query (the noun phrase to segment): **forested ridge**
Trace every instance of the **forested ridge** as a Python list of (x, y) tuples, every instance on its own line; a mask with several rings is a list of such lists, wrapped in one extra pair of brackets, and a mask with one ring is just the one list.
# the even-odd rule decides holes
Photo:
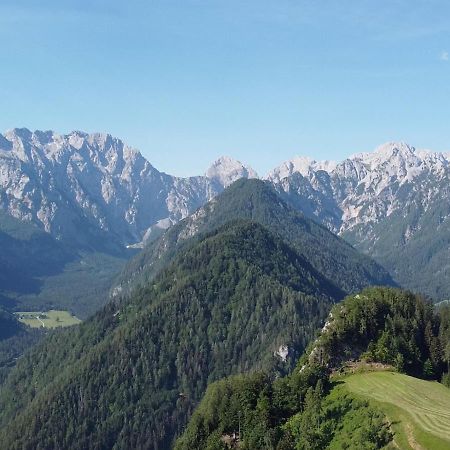
[(352, 293), (371, 285), (395, 285), (388, 272), (369, 257), (358, 252), (353, 247), (321, 225), (306, 217), (284, 201), (274, 189), (270, 183), (254, 179), (240, 179), (227, 188), (217, 197), (190, 216), (167, 230), (161, 237), (150, 243), (135, 257), (128, 262), (115, 284), (125, 291), (138, 285), (145, 285), (186, 245), (232, 220), (250, 220), (260, 223), (289, 244), (300, 254), (319, 272), (327, 278), (341, 291), (338, 295), (341, 299), (347, 294)]
[[(175, 434), (179, 432), (209, 383), (232, 374), (260, 370), (283, 374), (290, 370), (328, 313), (336, 288), (293, 249), (259, 224), (241, 221), (227, 225), (194, 243), (179, 254), (168, 267), (145, 288), (137, 291), (128, 300), (117, 299), (81, 326), (52, 335), (21, 359), (0, 390), (0, 402), (2, 406), (0, 439), (5, 448), (168, 448)], [(290, 350), (284, 363), (275, 353), (282, 344)]]
[(393, 438), (388, 419), (383, 411), (366, 400), (354, 396), (339, 385), (339, 377), (330, 377), (332, 369), (335, 373), (349, 360), (354, 359), (387, 364), (401, 372), (417, 375), (430, 380), (440, 380), (449, 387), (450, 331), (450, 308), (446, 307), (436, 311), (431, 303), (409, 292), (386, 288), (371, 288), (350, 297), (334, 307), (330, 321), (316, 341), (311, 344), (291, 374), (281, 378), (262, 373), (233, 377), (211, 384), (183, 434), (176, 443), (175, 449), (221, 450), (229, 448), (258, 449), (292, 450), (297, 449), (376, 449), (384, 447)]
[(449, 305), (438, 309), (422, 296), (398, 289), (368, 288), (332, 309), (326, 330), (314, 344), (314, 348), (310, 355), (310, 359), (335, 368), (345, 359), (363, 358), (368, 361), (375, 361), (395, 366), (400, 371), (411, 375), (439, 380), (448, 369), (447, 365), (450, 357), (450, 326)]

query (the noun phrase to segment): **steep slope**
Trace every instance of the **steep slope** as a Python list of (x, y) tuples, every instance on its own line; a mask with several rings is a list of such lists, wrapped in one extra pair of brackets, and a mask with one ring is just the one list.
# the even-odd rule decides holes
[[(426, 193), (415, 195), (415, 201), (409, 202), (406, 198), (404, 208), (395, 211), (386, 219), (378, 223), (367, 225), (357, 225), (352, 231), (344, 232), (341, 236), (360, 250), (370, 255), (388, 269), (393, 276), (401, 285), (417, 292), (421, 292), (437, 300), (448, 299), (450, 295), (450, 267), (448, 255), (450, 240), (450, 209), (447, 201), (443, 201), (450, 193), (448, 180), (443, 180), (434, 188), (439, 192), (433, 201), (428, 201)], [(425, 176), (420, 184), (426, 185), (429, 181)]]
[(448, 154), (419, 150), (404, 143), (388, 143), (378, 148), (375, 152), (357, 154), (340, 163), (319, 162), (305, 158), (298, 158), (284, 164), (270, 173), (268, 177), (283, 197), (308, 216), (316, 218), (330, 229), (338, 233), (357, 248), (372, 256), (392, 273), (397, 282), (406, 287), (420, 291), (437, 299), (444, 299), (450, 296), (450, 285), (447, 281), (449, 272), (447, 249), (450, 240), (448, 199), (450, 194), (449, 188), (450, 160)]
[(38, 331), (28, 329), (18, 321), (13, 314), (0, 308), (0, 386), (11, 369), (15, 364), (17, 359), (29, 348), (36, 343), (43, 334)]
[(16, 311), (59, 309), (70, 310), (79, 317), (84, 318), (96, 311), (108, 298), (106, 293), (114, 278), (126, 262), (126, 253), (109, 254), (81, 248), (72, 242), (58, 240), (32, 223), (20, 221), (0, 210), (0, 304), (9, 310)]
[(286, 371), (312, 337), (326, 315), (331, 304), (334, 289), (302, 256), (260, 225), (250, 222), (236, 222), (210, 234), (179, 253), (171, 265), (146, 287), (124, 302), (111, 303), (80, 327), (53, 335), (20, 361), (7, 380), (0, 393), (2, 407), (0, 439), (3, 449), (22, 448), (25, 444), (31, 448), (168, 448), (174, 433), (179, 432), (209, 382), (234, 373), (258, 369)]
[(24, 327), (18, 322), (13, 315), (2, 309), (0, 309), (0, 341), (11, 337), (19, 333)]
[(163, 226), (181, 219), (213, 197), (227, 185), (240, 177), (257, 176), (251, 169), (230, 158), (221, 158), (209, 169), (206, 176), (179, 178), (159, 172), (137, 151), (108, 134), (91, 134), (75, 131), (67, 135), (60, 135), (51, 131), (30, 131), (26, 129), (14, 129), (4, 134), (0, 140), (0, 208), (20, 220), (32, 222), (58, 238), (68, 238), (84, 245), (111, 248), (140, 242), (151, 227), (156, 225)]
[[(228, 378), (211, 384), (176, 445), (177, 450), (207, 450), (232, 448), (253, 449), (257, 448), (298, 449), (367, 449), (394, 448), (420, 448), (432, 450), (448, 448), (450, 411), (448, 407), (449, 389), (435, 381), (426, 381), (393, 372), (393, 364), (397, 365), (399, 371), (419, 374), (435, 380), (448, 370), (449, 353), (445, 356), (440, 350), (450, 341), (450, 315), (446, 312), (437, 312), (433, 305), (412, 293), (390, 288), (372, 288), (345, 299), (334, 307), (319, 337), (303, 355), (294, 371), (287, 376), (275, 379), (259, 373)], [(364, 368), (378, 372), (366, 372)], [(356, 359), (363, 357), (365, 362)]]
[(314, 269), (327, 277), (337, 287), (334, 298), (341, 299), (345, 293), (353, 292), (369, 285), (388, 285), (393, 283), (388, 273), (371, 259), (359, 253), (355, 249), (320, 225), (299, 213), (280, 198), (269, 183), (258, 180), (249, 180), (241, 179), (234, 183), (220, 195), (190, 216), (171, 228), (157, 240), (148, 245), (144, 250), (127, 264), (114, 290), (115, 294), (139, 283), (144, 283), (151, 278), (192, 238), (214, 229), (232, 219), (250, 219), (264, 225), (291, 245), (309, 262)]
[(30, 131), (26, 129), (14, 129), (0, 136), (0, 244), (2, 251), (0, 258), (0, 302), (9, 308), (18, 310), (69, 309), (82, 319), (95, 312), (107, 299), (106, 293), (112, 281), (134, 251), (128, 251), (125, 247), (140, 247), (144, 241), (156, 239), (168, 226), (184, 217), (223, 190), (224, 186), (241, 177), (256, 176), (253, 170), (228, 157), (217, 160), (205, 176), (178, 178), (159, 172), (138, 152), (108, 134), (89, 134), (76, 131), (64, 136), (50, 131)]
[(2, 250), (0, 254), (0, 265), (2, 269), (0, 273), (0, 292), (5, 293), (11, 291), (24, 293), (33, 291), (36, 287), (37, 282), (36, 278), (41, 275), (49, 275), (59, 270), (59, 266), (69, 262), (74, 255), (49, 235), (32, 224), (22, 222), (0, 211), (0, 246)]

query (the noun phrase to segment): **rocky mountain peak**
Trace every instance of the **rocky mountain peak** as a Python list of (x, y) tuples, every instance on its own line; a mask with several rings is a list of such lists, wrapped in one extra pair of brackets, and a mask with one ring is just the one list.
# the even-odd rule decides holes
[(226, 156), (222, 156), (212, 164), (205, 174), (207, 178), (217, 182), (224, 187), (227, 187), (235, 181), (241, 178), (258, 178), (258, 174), (250, 167), (233, 158)]
[(404, 142), (388, 142), (376, 148), (373, 152), (361, 153), (353, 155), (349, 159), (356, 162), (362, 162), (370, 171), (375, 170), (379, 167), (389, 164), (396, 166), (413, 165), (417, 165), (420, 164), (421, 158), (416, 155), (416, 149)]
[(33, 133), (28, 129), (26, 128), (16, 128), (9, 130), (3, 135), (10, 141), (12, 141), (20, 139), (30, 139)]
[(411, 146), (405, 142), (401, 141), (402, 142), (388, 142), (377, 147), (373, 153), (383, 156), (389, 157), (391, 156), (402, 155), (407, 156), (411, 155), (415, 153), (415, 147)]
[(274, 182), (278, 182), (285, 178), (290, 176), (295, 173), (299, 173), (303, 176), (307, 176), (312, 172), (322, 170), (327, 172), (331, 172), (336, 168), (337, 164), (336, 162), (327, 160), (322, 161), (318, 161), (310, 157), (304, 156), (297, 156), (290, 160), (285, 162), (273, 170), (267, 175), (266, 179)]
[(184, 218), (219, 193), (227, 186), (239, 178), (257, 177), (256, 171), (231, 158), (223, 157), (216, 161), (204, 177), (178, 178), (159, 172), (136, 150), (126, 145), (123, 141), (106, 133), (89, 133), (74, 131), (68, 134), (59, 134), (52, 131), (31, 131), (25, 128), (15, 128), (0, 136), (0, 209), (23, 221), (33, 222), (58, 238), (77, 239), (84, 234), (83, 241), (98, 241), (99, 234), (108, 242), (113, 240), (121, 245), (134, 245), (148, 235), (150, 230)]

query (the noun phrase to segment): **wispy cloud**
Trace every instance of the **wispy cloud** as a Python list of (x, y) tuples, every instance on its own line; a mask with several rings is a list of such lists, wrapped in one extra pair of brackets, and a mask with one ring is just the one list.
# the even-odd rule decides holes
[(445, 62), (449, 61), (449, 52), (445, 50), (441, 52), (440, 55), (439, 59), (442, 61), (446, 61)]

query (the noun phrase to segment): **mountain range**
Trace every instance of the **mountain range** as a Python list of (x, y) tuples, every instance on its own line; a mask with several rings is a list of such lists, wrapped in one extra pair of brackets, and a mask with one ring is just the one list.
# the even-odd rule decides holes
[(34, 223), (57, 238), (74, 240), (84, 245), (112, 247), (113, 243), (123, 246), (139, 242), (155, 228), (164, 228), (186, 216), (212, 198), (238, 178), (258, 176), (253, 170), (227, 157), (217, 160), (208, 170), (205, 176), (185, 178), (174, 177), (158, 171), (137, 151), (108, 134), (88, 134), (80, 132), (73, 132), (67, 135), (60, 135), (50, 131), (33, 133), (26, 129), (15, 129), (4, 134), (0, 139), (0, 178), (1, 208), (17, 219)]
[[(46, 232), (52, 239), (51, 248), (58, 248), (60, 256), (55, 274), (43, 274), (38, 271), (28, 271), (27, 292), (3, 288), (0, 294), (28, 307), (35, 302), (52, 306), (61, 294), (72, 296), (60, 288), (91, 274), (93, 267), (104, 267), (102, 273), (96, 275), (86, 286), (95, 285), (94, 291), (83, 295), (84, 306), (78, 312), (82, 317), (91, 313), (107, 299), (98, 296), (121, 269), (134, 251), (159, 238), (168, 227), (185, 218), (214, 198), (228, 186), (240, 178), (258, 178), (256, 172), (249, 167), (228, 157), (223, 157), (213, 163), (203, 176), (180, 178), (160, 172), (137, 151), (108, 134), (89, 134), (76, 131), (67, 135), (23, 129), (14, 129), (0, 136), (0, 208), (6, 217), (20, 220), (22, 228), (33, 225), (32, 234), (39, 230)], [(272, 185), (287, 204), (341, 236), (357, 249), (371, 256), (388, 270), (398, 284), (442, 300), (450, 297), (450, 266), (447, 261), (450, 242), (449, 215), (449, 155), (416, 149), (404, 143), (388, 143), (369, 153), (359, 153), (339, 163), (299, 157), (280, 165), (263, 178)], [(78, 303), (80, 299), (71, 298), (69, 303)], [(32, 267), (39, 267), (31, 256)], [(4, 239), (9, 240), (12, 236), (6, 232)], [(14, 266), (14, 256), (8, 259)]]
[(273, 183), (280, 194), (305, 214), (318, 220), (360, 250), (370, 255), (387, 269), (402, 286), (424, 293), (436, 299), (444, 299), (450, 297), (450, 285), (447, 281), (450, 274), (449, 258), (450, 230), (449, 182), (450, 178), (450, 154), (419, 150), (404, 143), (387, 143), (371, 153), (356, 154), (340, 163), (326, 161), (319, 162), (306, 158), (297, 158), (280, 166), (269, 174), (268, 179)]
[[(67, 135), (23, 129), (14, 129), (0, 136), (0, 237), (4, 250), (2, 257), (5, 270), (1, 275), (5, 280), (0, 289), (0, 302), (9, 308), (22, 309), (49, 309), (53, 307), (69, 309), (84, 319), (108, 299), (106, 293), (113, 278), (133, 253), (131, 248), (143, 246), (142, 242), (153, 240), (172, 224), (185, 217), (219, 193), (232, 182), (242, 177), (257, 177), (253, 170), (227, 157), (220, 158), (210, 167), (205, 176), (178, 178), (158, 171), (138, 152), (108, 134), (89, 134), (75, 131)], [(42, 264), (43, 257), (48, 263)]]
[[(65, 136), (21, 129), (9, 132), (0, 138), (1, 207), (0, 212), (0, 273), (0, 440), (3, 448), (96, 449), (127, 448), (139, 449), (380, 448), (410, 440), (412, 426), (402, 415), (391, 416), (391, 410), (356, 396), (359, 381), (347, 371), (383, 370), (392, 380), (383, 396), (395, 396), (400, 383), (419, 386), (394, 370), (449, 384), (449, 311), (445, 301), (438, 307), (419, 295), (392, 288), (401, 279), (423, 292), (446, 292), (445, 278), (428, 279), (430, 270), (447, 262), (445, 202), (439, 201), (439, 194), (446, 195), (446, 155), (418, 151), (404, 144), (387, 144), (372, 154), (359, 154), (339, 164), (296, 157), (260, 180), (252, 169), (230, 158), (219, 158), (202, 177), (178, 178), (157, 171), (139, 153), (111, 136), (76, 132)], [(12, 311), (37, 310), (57, 306), (74, 311), (86, 321), (65, 329), (30, 331)], [(426, 411), (433, 411), (432, 433), (418, 435), (417, 439), (434, 439), (435, 448), (448, 443), (447, 421), (438, 416), (446, 407), (448, 395), (424, 381), (416, 397), (427, 397)], [(441, 394), (437, 410), (427, 395)], [(374, 259), (383, 260), (394, 277)], [(373, 394), (371, 386), (364, 388), (365, 397)], [(411, 227), (405, 240), (403, 226)], [(416, 277), (409, 280), (405, 267)]]
[(332, 285), (287, 243), (254, 221), (234, 221), (199, 239), (183, 250), (154, 279), (125, 299), (113, 300), (81, 325), (51, 335), (22, 357), (0, 389), (0, 438), (4, 448), (117, 448), (156, 449), (169, 448), (175, 434), (179, 433), (206, 388), (207, 383), (231, 374), (257, 370), (285, 372), (291, 368), (326, 316), (336, 293)]
[(342, 299), (344, 295), (354, 292), (371, 285), (391, 285), (395, 284), (388, 272), (369, 257), (358, 252), (350, 245), (323, 226), (305, 216), (280, 198), (270, 182), (254, 179), (241, 179), (226, 188), (223, 192), (194, 213), (167, 230), (162, 236), (147, 244), (145, 248), (126, 264), (112, 291), (113, 295), (123, 294), (124, 290), (131, 291), (138, 285), (145, 285), (187, 245), (193, 240), (198, 239), (233, 220), (251, 220), (257, 222), (289, 243), (311, 266), (311, 270), (324, 276), (323, 285), (330, 285), (335, 299)]

